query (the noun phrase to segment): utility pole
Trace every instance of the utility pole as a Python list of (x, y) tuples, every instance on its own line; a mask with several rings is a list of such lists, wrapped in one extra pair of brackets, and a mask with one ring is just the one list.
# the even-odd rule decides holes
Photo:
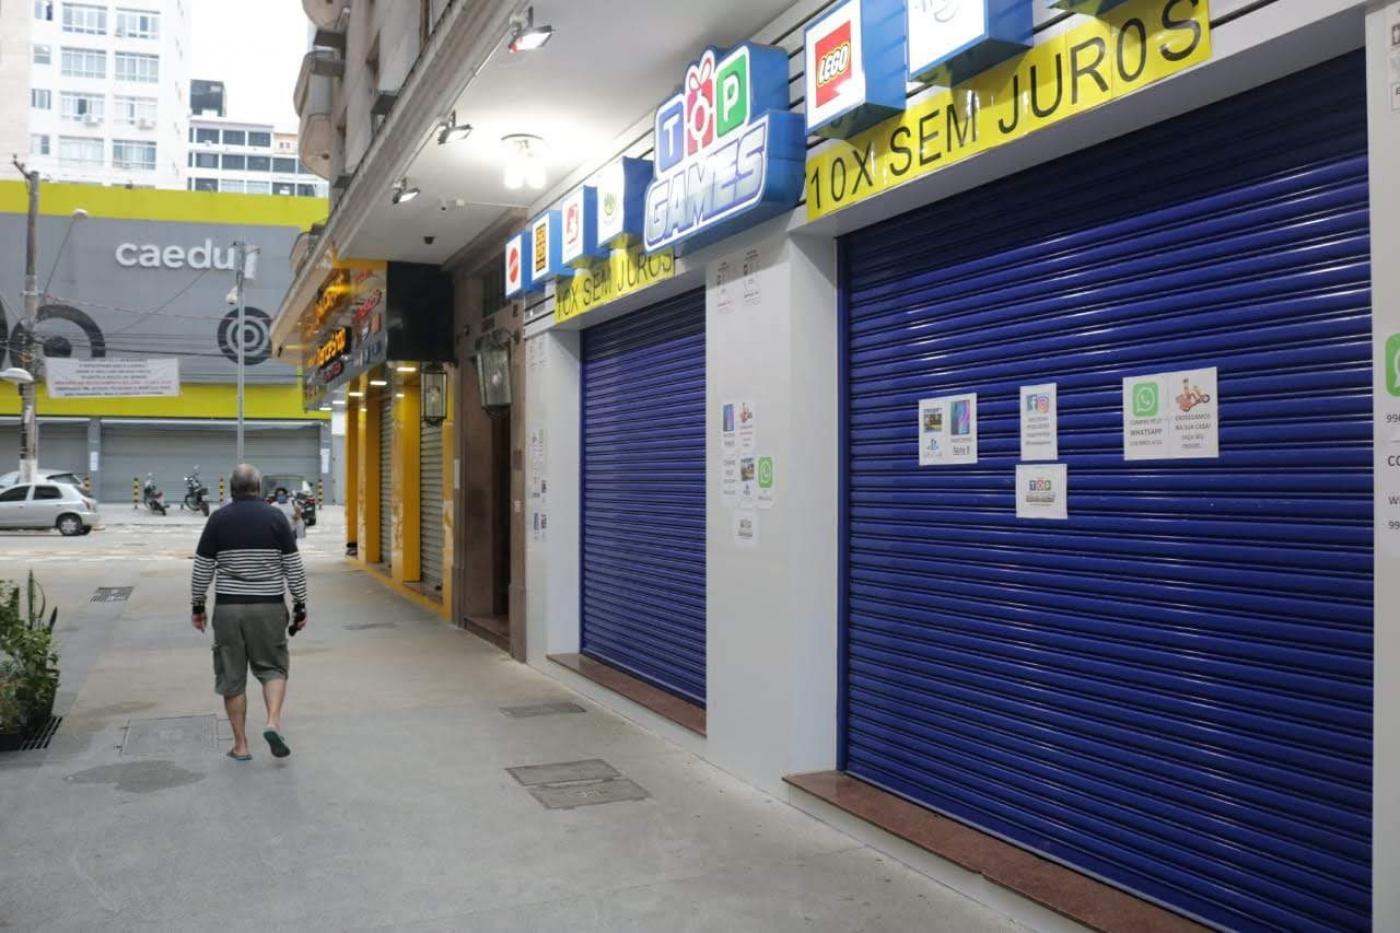
[(237, 355), (237, 404), (236, 463), (241, 464), (245, 463), (245, 352), (246, 348), (245, 327), (245, 275), (247, 260), (247, 246), (246, 241), (240, 240), (235, 243), (235, 254), (237, 317), (236, 333)]
[(37, 384), (38, 376), (37, 327), (40, 298), (37, 276), (37, 253), (39, 196), (41, 179), (38, 171), (30, 171), (14, 156), (13, 164), (25, 179), (28, 193), (28, 207), (24, 293), (24, 313), (23, 338), (20, 348), (20, 366), (33, 377), (32, 381), (19, 385), (22, 403), (19, 479), (20, 484), (31, 484), (36, 480), (38, 459)]

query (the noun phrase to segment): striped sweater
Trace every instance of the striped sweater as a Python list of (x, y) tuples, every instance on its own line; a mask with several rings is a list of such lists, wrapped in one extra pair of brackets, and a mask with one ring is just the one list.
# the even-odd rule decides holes
[(239, 498), (214, 512), (207, 522), (197, 548), (192, 575), (193, 605), (204, 605), (210, 585), (214, 585), (217, 601), (224, 603), (248, 603), (281, 602), (288, 590), (297, 603), (305, 603), (308, 594), (305, 573), (293, 531), (285, 515), (274, 507), (254, 497)]

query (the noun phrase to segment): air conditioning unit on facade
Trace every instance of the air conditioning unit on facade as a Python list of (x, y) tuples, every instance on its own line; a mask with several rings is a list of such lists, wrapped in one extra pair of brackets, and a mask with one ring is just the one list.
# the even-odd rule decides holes
[(156, 126), (156, 121), (153, 119), (144, 117), (137, 120), (137, 124), (140, 129), (154, 129)]
[(100, 125), (101, 119), (97, 114), (90, 112), (83, 114), (83, 121), (86, 126), (95, 126)]

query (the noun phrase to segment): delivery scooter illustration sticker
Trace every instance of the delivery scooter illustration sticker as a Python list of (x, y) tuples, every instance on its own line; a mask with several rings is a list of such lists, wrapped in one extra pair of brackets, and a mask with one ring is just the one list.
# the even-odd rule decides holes
[(1199, 387), (1192, 384), (1189, 378), (1183, 379), (1182, 392), (1176, 398), (1178, 406), (1183, 413), (1188, 413), (1198, 406), (1210, 403), (1212, 396), (1201, 391)]

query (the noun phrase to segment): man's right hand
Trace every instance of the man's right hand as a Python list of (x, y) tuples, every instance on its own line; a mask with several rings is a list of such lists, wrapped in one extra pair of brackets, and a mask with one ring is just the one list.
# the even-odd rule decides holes
[(206, 614), (201, 612), (192, 614), (192, 626), (198, 631), (202, 633), (206, 631), (207, 619)]

